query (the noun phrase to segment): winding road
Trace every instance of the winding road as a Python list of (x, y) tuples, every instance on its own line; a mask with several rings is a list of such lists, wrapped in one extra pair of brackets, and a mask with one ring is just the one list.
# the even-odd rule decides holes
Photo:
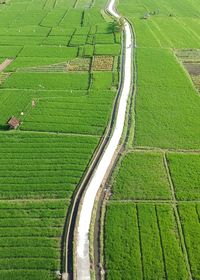
[[(76, 272), (75, 272), (77, 280), (90, 280), (90, 269), (89, 246), (89, 231), (93, 207), (94, 206), (95, 198), (108, 169), (111, 163), (116, 150), (120, 142), (124, 126), (128, 101), (129, 94), (132, 88), (133, 77), (132, 72), (133, 48), (134, 47), (132, 31), (130, 24), (124, 18), (124, 23), (123, 27), (124, 31), (123, 57), (122, 64), (123, 62), (122, 73), (122, 80), (120, 90), (120, 96), (118, 109), (116, 113), (116, 123), (114, 128), (113, 133), (106, 147), (96, 168), (93, 173), (92, 177), (89, 182), (83, 198), (81, 202), (81, 207), (77, 223), (77, 234), (75, 254), (76, 254)], [(119, 19), (122, 17), (115, 11), (115, 0), (111, 0), (107, 6), (107, 10), (111, 15), (117, 19)]]

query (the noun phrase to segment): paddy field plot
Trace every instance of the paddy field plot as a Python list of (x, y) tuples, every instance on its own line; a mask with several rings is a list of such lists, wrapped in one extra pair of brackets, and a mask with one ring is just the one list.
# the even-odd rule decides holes
[[(81, 134), (102, 135), (109, 120), (111, 113), (114, 96), (114, 92), (108, 90), (96, 91), (91, 91), (88, 95), (87, 91), (72, 92), (70, 91), (50, 91), (42, 90), (44, 91), (26, 90), (7, 90), (1, 91), (0, 104), (1, 104), (2, 112), (0, 119), (0, 124), (2, 128), (7, 129), (6, 122), (10, 115), (15, 115), (21, 121), (20, 130), (37, 131), (44, 131), (72, 133)], [(35, 100), (35, 107), (32, 106), (32, 100)]]
[(9, 134), (0, 133), (0, 148), (1, 152), (0, 167), (0, 213), (0, 242), (1, 252), (0, 261), (1, 267), (0, 272), (2, 279), (20, 279), (20, 277), (31, 277), (28, 279), (55, 279), (55, 271), (60, 270), (61, 250), (61, 243), (67, 210), (70, 203), (70, 199), (81, 177), (85, 170), (99, 140), (97, 137), (57, 135), (22, 133), (17, 132)]
[(155, 49), (148, 48), (148, 49), (137, 49), (138, 77), (136, 104), (136, 124), (134, 145), (139, 146), (145, 146), (165, 148), (192, 149), (198, 149), (200, 146), (199, 138), (200, 132), (199, 125), (200, 121), (199, 112), (200, 99), (198, 93), (189, 77), (177, 60), (171, 50)]
[[(63, 271), (63, 245), (64, 226), (68, 209), (73, 194), (85, 173), (102, 137), (109, 123), (118, 87), (118, 63), (121, 52), (121, 36), (116, 29), (116, 23), (102, 12), (106, 4), (104, 0), (90, 1), (86, 0), (30, 1), (26, 0), (22, 2), (12, 0), (0, 5), (0, 64), (7, 59), (13, 59), (12, 63), (0, 73), (0, 209), (0, 279), (8, 280), (12, 279), (47, 280), (58, 279), (59, 273)], [(15, 131), (9, 130), (8, 121), (14, 115), (20, 122), (19, 128)], [(103, 57), (105, 66), (102, 70), (98, 63), (92, 69), (92, 62), (97, 54)]]
[(93, 151), (99, 140), (99, 137), (60, 135), (48, 135), (47, 133), (39, 134), (25, 132), (21, 133), (16, 132), (10, 134), (0, 133), (1, 148), (1, 162), (0, 179), (1, 185), (0, 190), (1, 194), (1, 198), (7, 199), (34, 198), (39, 199), (43, 197), (50, 198), (62, 198), (66, 197), (70, 198), (74, 189), (86, 167)]
[(124, 275), (128, 279), (160, 279), (188, 279), (190, 273), (194, 279), (198, 279), (200, 270), (199, 263), (199, 245), (200, 239), (199, 232), (199, 211), (200, 203), (199, 180), (199, 169), (200, 159), (199, 154), (168, 152), (169, 153), (150, 151), (133, 151), (124, 154), (118, 163), (111, 182), (112, 186), (110, 196), (110, 200), (106, 205), (104, 240), (104, 262), (106, 273), (106, 279), (123, 279)]
[(169, 184), (165, 170), (163, 159), (162, 155), (158, 153), (141, 153), (131, 153), (124, 156), (121, 160), (119, 164), (120, 165), (119, 170), (116, 171), (117, 174), (114, 180), (112, 190), (113, 194), (112, 199), (117, 199), (170, 199), (171, 197)]
[(118, 161), (112, 177), (108, 183), (109, 199), (106, 203), (104, 231), (101, 233), (104, 238), (103, 245), (105, 278), (114, 280), (129, 279), (160, 279), (200, 279), (200, 248), (199, 223), (200, 189), (199, 156), (200, 144), (199, 83), (200, 23), (199, 19), (200, 11), (200, 3), (194, 0), (186, 1), (160, 1), (156, 2), (148, 1), (133, 2), (126, 0), (118, 2), (118, 10), (131, 21), (135, 34), (135, 61), (134, 68), (136, 72), (135, 79), (135, 94), (132, 100), (132, 114), (129, 127), (131, 131), (129, 135), (129, 144)]
[(110, 202), (107, 206), (105, 226), (106, 230), (105, 235), (105, 266), (107, 274), (106, 279), (133, 279), (131, 278), (140, 279), (188, 279), (189, 274), (188, 273), (186, 264), (180, 243), (180, 239), (178, 235), (176, 223), (172, 206), (165, 204), (149, 204), (143, 203), (137, 204), (129, 202)]

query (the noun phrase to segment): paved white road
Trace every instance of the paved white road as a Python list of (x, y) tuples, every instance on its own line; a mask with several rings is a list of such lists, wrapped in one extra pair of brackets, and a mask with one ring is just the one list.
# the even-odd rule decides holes
[[(123, 78), (121, 90), (121, 95), (117, 115), (116, 123), (113, 134), (109, 142), (97, 167), (94, 172), (92, 177), (89, 183), (84, 197), (82, 202), (82, 206), (78, 222), (77, 242), (76, 251), (76, 272), (77, 280), (90, 280), (90, 271), (89, 248), (89, 231), (93, 207), (96, 196), (105, 175), (112, 160), (114, 154), (119, 144), (122, 134), (125, 121), (126, 110), (128, 98), (132, 83), (132, 63), (133, 41), (131, 28), (128, 22), (125, 19), (124, 30), (125, 34), (124, 51), (124, 72), (122, 76)], [(111, 0), (107, 8), (110, 14), (119, 19), (120, 15), (115, 11), (115, 0)]]

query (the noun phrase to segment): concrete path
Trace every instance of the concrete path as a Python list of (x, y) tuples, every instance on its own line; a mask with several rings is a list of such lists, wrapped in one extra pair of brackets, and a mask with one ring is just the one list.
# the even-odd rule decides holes
[[(97, 167), (94, 172), (92, 177), (88, 185), (83, 199), (78, 222), (77, 239), (77, 245), (75, 250), (76, 256), (76, 272), (77, 280), (90, 280), (90, 270), (89, 247), (89, 230), (91, 219), (92, 212), (95, 199), (97, 193), (100, 187), (104, 177), (112, 160), (114, 154), (119, 144), (122, 135), (125, 119), (128, 98), (131, 88), (133, 80), (132, 70), (133, 50), (133, 40), (131, 27), (129, 23), (125, 20), (124, 27), (125, 36), (124, 43), (124, 50), (123, 69), (122, 78), (123, 76), (121, 91), (121, 95), (117, 114), (116, 123), (113, 134), (101, 158)], [(114, 6), (115, 4), (115, 0), (111, 0), (107, 8), (108, 12), (119, 20), (120, 16), (116, 11)]]
[(4, 62), (0, 64), (0, 72), (2, 72), (6, 67), (12, 63), (13, 59), (5, 59), (5, 61)]

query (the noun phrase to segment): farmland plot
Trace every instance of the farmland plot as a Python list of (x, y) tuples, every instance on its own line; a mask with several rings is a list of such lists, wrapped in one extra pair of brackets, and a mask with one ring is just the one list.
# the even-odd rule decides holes
[[(199, 224), (200, 180), (199, 166), (200, 136), (200, 101), (198, 91), (199, 86), (200, 28), (200, 4), (197, 0), (181, 1), (132, 1), (124, 0), (119, 2), (118, 8), (121, 14), (125, 15), (133, 24), (136, 42), (135, 47), (135, 95), (132, 101), (132, 115), (129, 120), (128, 144), (119, 160), (110, 180), (107, 184), (109, 201), (106, 200), (104, 232), (102, 230), (104, 257), (104, 264), (106, 279), (120, 280), (125, 279), (170, 279), (200, 279), (200, 246)], [(98, 45), (94, 48), (97, 53), (101, 51), (102, 46)]]
[(170, 199), (170, 189), (165, 170), (162, 155), (158, 153), (131, 153), (124, 156), (120, 162), (118, 169), (120, 169), (116, 171), (116, 177), (113, 183), (113, 194), (112, 199), (117, 199)]
[(199, 220), (200, 214), (200, 203), (194, 203), (186, 204), (184, 203), (179, 205), (179, 207), (180, 215), (183, 226), (183, 230), (185, 238), (188, 251), (188, 254), (190, 258), (191, 268), (194, 279), (199, 279), (200, 263), (199, 253), (200, 247), (200, 224)]
[(63, 198), (67, 197), (70, 198), (75, 187), (79, 180), (81, 175), (85, 169), (93, 151), (98, 142), (98, 138), (94, 137), (64, 136), (33, 133), (17, 133), (8, 134), (2, 133), (0, 135), (1, 164), (0, 175), (0, 197), (5, 199), (24, 198)]
[[(0, 6), (0, 62), (10, 58), (14, 60), (0, 75), (0, 213), (0, 279), (8, 280), (12, 279), (45, 280), (59, 279), (58, 275), (63, 271), (62, 263), (63, 259), (62, 239), (65, 221), (71, 198), (85, 172), (109, 122), (118, 84), (117, 74), (118, 66), (104, 69), (95, 69), (91, 67), (96, 46), (95, 37), (101, 46), (101, 56), (116, 56), (116, 62), (120, 56), (121, 44), (121, 37), (114, 28), (113, 19), (106, 23), (105, 16), (101, 11), (105, 6), (105, 1), (46, 0), (22, 1), (11, 0)], [(15, 132), (10, 131), (7, 122), (14, 115), (20, 122), (19, 128)], [(107, 50), (103, 51), (102, 47), (107, 45)]]
[(118, 165), (111, 182), (112, 186), (110, 197), (111, 201), (107, 203), (106, 209), (104, 243), (106, 279), (122, 279), (126, 272), (126, 279), (132, 279), (133, 275), (137, 279), (188, 279), (190, 272), (194, 280), (198, 279), (200, 270), (199, 265), (199, 245), (200, 239), (199, 232), (199, 203), (200, 199), (199, 182), (199, 154), (180, 153), (168, 152), (166, 155), (160, 152), (135, 151), (135, 152), (125, 154), (119, 161)]
[(189, 49), (191, 50), (185, 50), (177, 51), (177, 55), (181, 60), (185, 68), (188, 72), (195, 85), (199, 91), (200, 93), (200, 50), (193, 50)]
[(200, 200), (199, 176), (200, 164), (200, 155), (198, 154), (179, 154), (169, 153), (167, 156), (171, 173), (171, 174), (176, 191), (176, 193), (177, 199), (182, 200)]
[(0, 259), (0, 274), (3, 279), (8, 279), (12, 278), (17, 279), (24, 277), (31, 279), (55, 279), (55, 272), (60, 270), (61, 246), (61, 241), (67, 208), (74, 190), (82, 175), (99, 140), (98, 138), (92, 137), (77, 137), (73, 136), (23, 133), (16, 133), (7, 134), (0, 133), (0, 150), (1, 154), (0, 165), (0, 196), (1, 200), (0, 205), (0, 246), (1, 250)]
[(105, 240), (105, 252), (106, 279), (111, 279), (115, 280), (122, 279), (143, 279), (188, 279), (188, 274), (186, 265), (180, 244), (180, 240), (178, 236), (172, 207), (168, 205), (152, 204), (138, 204), (121, 202), (116, 202), (107, 204), (106, 220), (105, 225), (106, 229)]
[[(20, 99), (19, 96), (19, 90), (6, 90), (1, 91), (0, 100), (2, 111), (0, 118), (0, 122), (1, 128), (8, 129), (6, 123), (10, 116), (11, 115), (15, 115), (22, 122), (19, 128), (20, 130), (37, 131), (74, 133), (79, 134), (87, 134), (102, 135), (109, 120), (111, 113), (114, 94), (112, 91), (92, 92), (92, 90), (89, 95), (86, 91), (73, 92), (69, 91), (44, 91), (24, 90), (20, 91)], [(32, 99), (35, 103), (35, 107), (32, 106)]]
[(140, 146), (146, 146), (166, 148), (198, 149), (200, 146), (199, 138), (200, 140), (200, 117), (199, 112), (200, 100), (197, 92), (186, 74), (180, 65), (179, 65), (171, 51), (160, 49), (138, 49), (137, 53), (138, 73), (138, 91), (136, 101), (136, 118), (135, 145)]

